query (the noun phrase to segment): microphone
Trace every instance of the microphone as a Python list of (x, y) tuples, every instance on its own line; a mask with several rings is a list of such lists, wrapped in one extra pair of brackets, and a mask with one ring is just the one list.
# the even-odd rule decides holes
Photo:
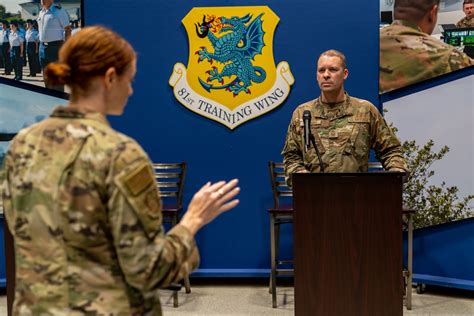
[(310, 127), (311, 119), (311, 113), (308, 109), (303, 112), (304, 132), (305, 152), (306, 152), (310, 149), (310, 145), (312, 144), (314, 148), (318, 158), (318, 160), (320, 167), (320, 172), (324, 172), (324, 166), (320, 152), (316, 144), (315, 138), (311, 131)]
[(305, 152), (309, 150), (310, 146), (310, 141), (311, 141), (310, 137), (311, 131), (310, 132), (311, 117), (311, 113), (309, 110), (305, 110), (303, 113), (304, 129), (304, 138), (305, 148)]

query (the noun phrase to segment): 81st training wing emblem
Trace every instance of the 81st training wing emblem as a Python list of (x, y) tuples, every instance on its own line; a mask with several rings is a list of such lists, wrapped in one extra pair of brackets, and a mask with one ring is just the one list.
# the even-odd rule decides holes
[(264, 114), (278, 107), (288, 96), (294, 79), (287, 62), (283, 61), (275, 66), (273, 54), (273, 35), (280, 18), (267, 6), (253, 6), (251, 7), (211, 7), (193, 8), (182, 20), (189, 38), (189, 52), (188, 69), (181, 63), (176, 63), (169, 81), (177, 100), (191, 111), (221, 123), (232, 129), (247, 121)]

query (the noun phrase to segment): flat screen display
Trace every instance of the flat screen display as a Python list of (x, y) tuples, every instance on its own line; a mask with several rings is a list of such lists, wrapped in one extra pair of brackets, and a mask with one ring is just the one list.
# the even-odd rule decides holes
[[(1, 0), (0, 6), (0, 78), (41, 88), (64, 92), (64, 87), (52, 86), (45, 83), (43, 75), (43, 68), (50, 62), (57, 60), (58, 51), (62, 44), (84, 26), (83, 5), (83, 0), (57, 0), (52, 2), (51, 6), (47, 8), (41, 5), (41, 0)], [(25, 86), (18, 83), (19, 88)]]

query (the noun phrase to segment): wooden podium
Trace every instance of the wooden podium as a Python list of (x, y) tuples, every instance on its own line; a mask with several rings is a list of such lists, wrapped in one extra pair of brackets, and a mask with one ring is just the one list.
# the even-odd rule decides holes
[(373, 172), (371, 173), (333, 173), (293, 174), (294, 210), (295, 291), (295, 315), (348, 316), (352, 315), (369, 316), (403, 316), (402, 241), (402, 181), (403, 173)]

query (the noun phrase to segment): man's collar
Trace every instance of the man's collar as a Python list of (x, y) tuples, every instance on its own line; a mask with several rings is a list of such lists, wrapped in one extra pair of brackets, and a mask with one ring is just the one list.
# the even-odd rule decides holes
[(412, 28), (421, 32), (423, 32), (419, 26), (414, 22), (406, 20), (399, 19), (392, 21), (392, 25), (400, 25)]
[[(352, 111), (350, 108), (351, 102), (351, 98), (346, 91), (345, 93), (344, 91), (344, 100), (337, 114), (333, 117), (331, 119), (337, 118), (349, 115), (353, 115)], [(313, 114), (315, 117), (328, 119), (327, 115), (327, 111), (324, 106), (322, 100), (321, 96), (314, 101), (313, 112)]]
[(44, 7), (43, 5), (42, 10), (43, 11), (49, 11), (47, 10), (51, 11), (54, 11), (55, 9), (55, 5), (53, 2), (49, 7), (49, 8)]

